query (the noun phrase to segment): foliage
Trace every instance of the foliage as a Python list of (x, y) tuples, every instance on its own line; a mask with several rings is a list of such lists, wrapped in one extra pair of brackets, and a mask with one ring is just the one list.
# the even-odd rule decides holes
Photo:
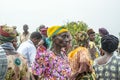
[(96, 33), (95, 38), (95, 43), (98, 48), (100, 47), (100, 43), (101, 39), (99, 33)]

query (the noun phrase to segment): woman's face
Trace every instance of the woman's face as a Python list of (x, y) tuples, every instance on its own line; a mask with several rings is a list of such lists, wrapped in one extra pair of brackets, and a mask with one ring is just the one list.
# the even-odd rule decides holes
[(66, 32), (62, 33), (54, 37), (53, 39), (54, 41), (52, 42), (56, 44), (55, 45), (60, 47), (63, 48), (69, 48), (71, 45), (72, 37), (69, 32)]

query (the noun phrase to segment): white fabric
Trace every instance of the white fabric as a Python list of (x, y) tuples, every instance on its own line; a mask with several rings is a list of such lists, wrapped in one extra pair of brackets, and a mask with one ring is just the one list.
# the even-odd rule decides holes
[(17, 50), (17, 52), (18, 52), (24, 56), (26, 59), (27, 57), (28, 63), (28, 65), (30, 68), (33, 63), (35, 59), (36, 53), (36, 48), (32, 41), (30, 40), (26, 40), (28, 41), (23, 42), (19, 47)]

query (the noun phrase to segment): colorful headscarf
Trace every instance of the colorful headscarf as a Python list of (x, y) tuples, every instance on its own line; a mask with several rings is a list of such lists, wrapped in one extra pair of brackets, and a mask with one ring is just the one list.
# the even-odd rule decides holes
[(48, 38), (47, 37), (46, 42), (49, 46), (49, 50), (52, 46), (52, 41), (51, 40), (53, 36), (60, 34), (64, 32), (68, 32), (68, 31), (65, 27), (59, 26), (51, 26), (53, 27), (49, 27), (47, 30), (47, 34)]
[(47, 34), (49, 38), (52, 38), (52, 36), (65, 32), (69, 32), (68, 31), (65, 27), (59, 26), (51, 26), (53, 27), (49, 27), (47, 31)]
[(2, 25), (1, 27), (0, 25), (0, 43), (6, 42), (10, 42), (17, 36), (17, 32), (15, 28), (14, 27), (10, 27), (6, 25)]

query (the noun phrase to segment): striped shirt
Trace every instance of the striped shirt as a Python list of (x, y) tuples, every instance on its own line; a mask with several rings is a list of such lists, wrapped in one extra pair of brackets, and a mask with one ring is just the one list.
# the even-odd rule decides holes
[(4, 80), (5, 75), (7, 70), (7, 59), (6, 54), (3, 48), (0, 46), (0, 80)]

